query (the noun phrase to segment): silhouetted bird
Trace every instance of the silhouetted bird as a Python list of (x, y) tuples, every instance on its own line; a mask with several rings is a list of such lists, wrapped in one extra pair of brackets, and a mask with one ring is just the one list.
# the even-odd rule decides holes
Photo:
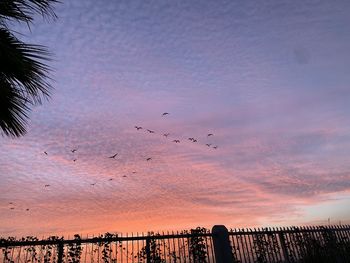
[(93, 186), (97, 183), (92, 183), (89, 185)]
[(152, 160), (152, 158), (150, 157), (145, 160), (148, 161)]
[(167, 137), (171, 134), (167, 133), (162, 135), (165, 137)]
[(212, 145), (210, 144), (205, 144), (209, 147)]
[(72, 149), (71, 152), (74, 153), (78, 150), (76, 149)]
[(193, 141), (194, 139), (195, 138), (192, 137), (188, 138), (188, 140)]
[(178, 143), (180, 143), (180, 140), (173, 140), (173, 142)]
[(166, 112), (165, 112), (161, 115), (164, 116), (170, 114)]
[(78, 159), (73, 159), (73, 162), (76, 162), (77, 160)]
[(26, 211), (29, 211), (29, 208), (27, 208)]
[(138, 172), (134, 171), (132, 173), (134, 174)]
[(14, 210), (14, 207), (9, 208), (12, 210)]
[(148, 129), (146, 130), (150, 133), (156, 133), (154, 131)]
[(140, 126), (136, 126), (134, 127), (138, 130), (142, 129), (142, 127)]
[(9, 202), (9, 204), (13, 204), (13, 202)]
[(49, 187), (50, 185), (49, 184), (45, 184), (44, 187)]
[(114, 178), (110, 178), (109, 181), (112, 181), (113, 179)]
[(45, 155), (49, 155), (48, 154), (45, 150), (44, 153)]
[(111, 158), (115, 159), (115, 157), (119, 154), (117, 153), (107, 158)]
[(219, 146), (214, 146), (211, 148), (217, 149), (218, 147)]
[(214, 136), (212, 135), (214, 134), (210, 133), (206, 136), (210, 137), (208, 136)]
[(124, 175), (122, 177), (126, 178), (128, 176)]
[(196, 138), (195, 140), (194, 138), (193, 142), (197, 142)]

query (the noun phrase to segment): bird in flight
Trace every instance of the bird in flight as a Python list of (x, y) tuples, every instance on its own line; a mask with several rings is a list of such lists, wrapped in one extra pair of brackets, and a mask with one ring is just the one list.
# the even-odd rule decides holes
[(49, 187), (50, 185), (49, 184), (45, 184), (44, 187)]
[(49, 155), (48, 154), (45, 150), (44, 153), (45, 155)]
[(26, 211), (29, 211), (29, 208), (27, 208)]
[(124, 175), (122, 177), (126, 178), (128, 176)]
[(89, 185), (93, 186), (97, 183), (92, 183)]
[(131, 172), (134, 174), (137, 172), (135, 171)]
[(14, 210), (14, 207), (9, 208), (12, 210)]
[(134, 127), (138, 130), (142, 129), (142, 127), (140, 126), (136, 126)]
[(72, 149), (71, 152), (74, 153), (78, 150), (76, 149)]
[(148, 161), (152, 160), (152, 158), (150, 157), (145, 160)]
[(193, 140), (191, 141), (193, 142), (197, 142), (197, 140), (195, 139)]
[(156, 133), (154, 131), (148, 129), (146, 130), (150, 133)]
[(115, 157), (119, 154), (117, 153), (113, 155), (108, 157), (108, 158), (112, 158), (115, 159)]
[(173, 142), (178, 143), (180, 143), (180, 140), (173, 140)]
[(73, 159), (73, 162), (76, 162), (77, 160), (78, 159)]
[(214, 136), (212, 135), (214, 134), (210, 133), (206, 136), (210, 137), (208, 136)]
[(219, 147), (217, 146), (213, 146), (214, 149), (217, 149)]
[(210, 144), (205, 144), (209, 147), (212, 145)]
[(110, 178), (109, 181), (112, 181), (113, 179), (114, 178)]
[(170, 134), (171, 133), (167, 133), (163, 134), (163, 136), (167, 138)]
[(164, 116), (170, 114), (166, 112), (165, 112), (161, 115)]
[(9, 202), (9, 204), (13, 204), (13, 202)]

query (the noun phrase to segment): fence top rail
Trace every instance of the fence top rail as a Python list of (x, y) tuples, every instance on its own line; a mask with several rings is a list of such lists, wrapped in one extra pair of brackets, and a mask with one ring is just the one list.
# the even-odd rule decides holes
[(229, 231), (229, 235), (245, 235), (266, 234), (273, 234), (294, 233), (307, 233), (312, 232), (333, 231), (350, 231), (350, 225), (344, 225), (340, 226), (329, 226), (297, 227), (291, 227), (273, 228), (243, 229), (232, 229)]
[(0, 248), (4, 247), (27, 246), (31, 246), (60, 245), (58, 244), (67, 245), (71, 244), (100, 243), (122, 242), (125, 241), (145, 241), (155, 239), (155, 240), (170, 239), (184, 238), (199, 237), (210, 237), (213, 235), (209, 232), (207, 233), (195, 233), (163, 234), (159, 234), (139, 236), (124, 236), (120, 235), (120, 236), (116, 235), (113, 237), (95, 237), (83, 239), (70, 239), (64, 240), (66, 239), (61, 238), (50, 240), (12, 240), (0, 239)]

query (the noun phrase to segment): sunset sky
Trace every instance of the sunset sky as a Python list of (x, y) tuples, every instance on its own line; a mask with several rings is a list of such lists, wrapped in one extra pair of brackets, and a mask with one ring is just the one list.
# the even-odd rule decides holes
[[(116, 232), (187, 229), (198, 226), (211, 227), (215, 224), (224, 224), (228, 227), (244, 227), (319, 224), (350, 222), (350, 1), (196, 1), (74, 0), (55, 5), (58, 20), (43, 21), (39, 16), (30, 27), (14, 25), (19, 37), (28, 42), (47, 46), (54, 55), (51, 62), (54, 91), (50, 100), (32, 110), (27, 134), (18, 140), (0, 136), (0, 236), (10, 236)], [(196, 138), (197, 142), (189, 141), (189, 137)], [(134, 125), (144, 127), (136, 131)], [(116, 159), (107, 158), (117, 153)]]

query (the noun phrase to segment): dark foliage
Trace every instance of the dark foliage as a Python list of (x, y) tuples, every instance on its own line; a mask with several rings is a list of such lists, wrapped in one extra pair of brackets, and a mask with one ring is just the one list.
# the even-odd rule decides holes
[(151, 231), (148, 235), (148, 239), (146, 241), (146, 246), (142, 248), (138, 254), (138, 258), (139, 257), (141, 262), (160, 263), (165, 263), (165, 261), (163, 258), (163, 256), (160, 243), (158, 242), (157, 241), (157, 236), (159, 236), (159, 234), (155, 234)]
[(195, 229), (191, 229), (189, 233), (193, 235), (189, 238), (189, 246), (190, 254), (192, 258), (193, 262), (203, 263), (207, 263), (207, 244), (206, 239), (202, 236), (200, 236), (200, 234), (204, 234), (208, 232), (209, 231), (205, 228), (198, 227)]
[(76, 242), (68, 245), (68, 263), (79, 263), (81, 258), (82, 249), (81, 244), (81, 239), (80, 235), (76, 235), (78, 234), (74, 235), (74, 239)]
[(45, 17), (55, 17), (52, 7), (52, 3), (58, 2), (54, 0), (2, 0), (0, 3), (0, 129), (5, 136), (18, 137), (26, 133), (26, 127), (29, 112), (32, 106), (41, 104), (43, 98), (48, 99), (52, 88), (49, 82), (49, 67), (44, 63), (50, 60), (50, 55), (45, 47), (38, 45), (27, 44), (18, 39), (8, 27), (8, 21), (26, 22), (28, 25), (32, 22), (34, 13), (38, 13)]

